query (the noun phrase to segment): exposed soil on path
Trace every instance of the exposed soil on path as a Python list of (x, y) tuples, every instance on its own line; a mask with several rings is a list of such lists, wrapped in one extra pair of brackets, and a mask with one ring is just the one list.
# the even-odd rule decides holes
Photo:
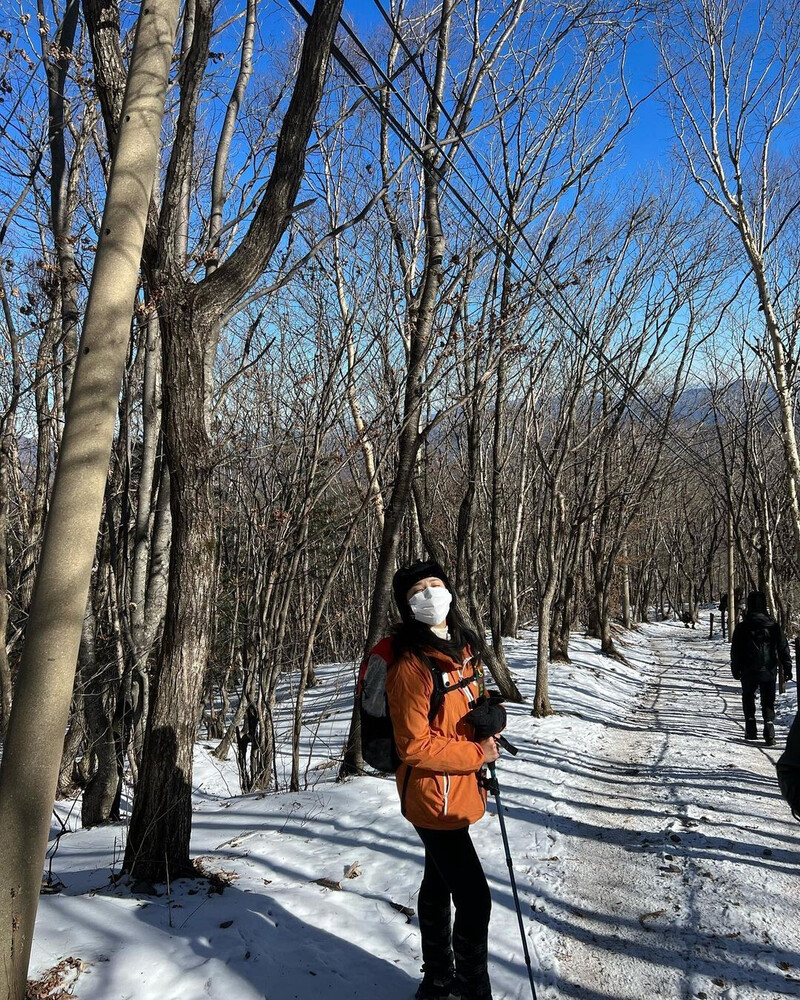
[(559, 941), (544, 998), (571, 997), (587, 1000), (649, 1000), (653, 998), (756, 1000), (800, 996), (800, 828), (779, 795), (774, 768), (787, 729), (779, 718), (777, 747), (745, 743), (738, 686), (729, 675), (726, 644), (701, 632), (663, 624), (644, 629), (654, 654), (635, 710), (601, 729), (590, 753), (573, 753), (551, 819), (557, 865), (538, 880), (537, 922)]

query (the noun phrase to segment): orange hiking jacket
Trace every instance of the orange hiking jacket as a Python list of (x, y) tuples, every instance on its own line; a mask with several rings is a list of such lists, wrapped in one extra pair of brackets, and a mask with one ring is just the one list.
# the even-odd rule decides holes
[(430, 667), (409, 653), (401, 656), (387, 673), (386, 687), (396, 746), (401, 762), (396, 777), (403, 815), (415, 826), (430, 829), (455, 829), (465, 827), (479, 820), (485, 811), (486, 791), (479, 785), (478, 772), (483, 764), (483, 750), (473, 739), (472, 725), (462, 720), (470, 708), (470, 702), (480, 696), (477, 672), (469, 650), (464, 649), (464, 661), (460, 665), (440, 651), (429, 649), (425, 652), (443, 673), (446, 686), (458, 683), (462, 679), (473, 677), (474, 681), (464, 688), (447, 693), (433, 721), (429, 723), (428, 717), (434, 685)]

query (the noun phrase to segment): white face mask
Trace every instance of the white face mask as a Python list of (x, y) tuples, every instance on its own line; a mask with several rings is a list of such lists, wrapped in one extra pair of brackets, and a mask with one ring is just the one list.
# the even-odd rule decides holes
[(452, 602), (452, 595), (444, 586), (438, 587), (427, 587), (423, 590), (413, 595), (409, 602), (412, 615), (415, 619), (429, 625), (437, 625), (445, 620)]

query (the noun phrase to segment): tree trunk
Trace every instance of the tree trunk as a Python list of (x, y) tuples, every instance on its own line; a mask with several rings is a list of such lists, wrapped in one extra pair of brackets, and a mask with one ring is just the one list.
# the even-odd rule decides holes
[(245, 685), (243, 680), (242, 691), (235, 711), (226, 731), (217, 747), (213, 752), (214, 756), (221, 760), (227, 760), (232, 745), (235, 737), (237, 729), (242, 723), (246, 709), (247, 701), (245, 695)]
[[(493, 651), (498, 661), (505, 662), (502, 638), (502, 584), (504, 576), (501, 552), (501, 516), (504, 506), (502, 496), (502, 481), (504, 465), (506, 388), (506, 358), (501, 354), (497, 369), (497, 380), (494, 411), (494, 428), (492, 458), (491, 502), (490, 511), (490, 562), (489, 571), (490, 623)], [(505, 280), (504, 282), (503, 303), (506, 299)], [(500, 325), (505, 322), (501, 309)], [(501, 352), (503, 345), (503, 340), (501, 336)]]
[(305, 35), (296, 82), (278, 138), (272, 172), (247, 232), (231, 255), (196, 285), (184, 278), (182, 255), (170, 252), (180, 244), (185, 156), (192, 149), (196, 106), (211, 33), (212, 6), (199, 7), (185, 77), (175, 143), (167, 171), (161, 219), (164, 233), (158, 267), (163, 358), (165, 445), (170, 474), (173, 528), (164, 636), (152, 691), (144, 757), (137, 787), (123, 869), (158, 882), (194, 872), (189, 857), (192, 761), (208, 647), (216, 544), (212, 488), (214, 456), (210, 435), (213, 386), (210, 377), (221, 318), (236, 306), (264, 272), (288, 224), (303, 175), (308, 142), (323, 90), (329, 57), (342, 0), (317, 0)]
[[(800, 464), (795, 427), (795, 405), (787, 369), (786, 354), (781, 337), (780, 327), (769, 286), (763, 257), (743, 214), (739, 221), (740, 232), (753, 269), (760, 301), (772, 347), (772, 365), (776, 393), (781, 419), (781, 439), (784, 452), (789, 500), (795, 544), (795, 557), (800, 559)], [(735, 616), (731, 613), (730, 622), (735, 625)]]
[(628, 552), (627, 540), (623, 546), (621, 562), (620, 566), (622, 578), (622, 624), (625, 629), (630, 629), (632, 624), (631, 605), (630, 578), (630, 562)]
[[(15, 417), (21, 391), (21, 363), (20, 344), (14, 315), (9, 303), (9, 295), (3, 270), (0, 268), (0, 296), (11, 356), (6, 358), (6, 364), (10, 364), (10, 392), (5, 410), (0, 417), (0, 744), (4, 741), (10, 716), (12, 701), (12, 678), (8, 655), (7, 638), (10, 600), (7, 572), (9, 558), (8, 543), (8, 518), (10, 506), (11, 469), (19, 464), (15, 446)], [(5, 226), (9, 224), (13, 215), (13, 210), (6, 219)], [(20, 504), (23, 521), (25, 508)], [(0, 233), (0, 246), (3, 237)]]
[[(63, 18), (53, 38), (49, 40), (46, 31), (40, 31), (42, 58), (48, 85), (48, 143), (51, 164), (50, 183), (50, 221), (58, 263), (60, 302), (60, 341), (64, 359), (62, 378), (59, 394), (66, 404), (69, 396), (76, 357), (79, 314), (78, 303), (78, 287), (79, 273), (76, 263), (71, 228), (74, 191), (70, 191), (70, 174), (77, 168), (76, 151), (71, 166), (67, 168), (65, 136), (65, 87), (78, 20), (79, 6), (77, 0), (72, 0), (65, 5)], [(39, 0), (38, 6), (42, 25), (46, 24), (43, 3)], [(54, 357), (55, 375), (58, 379), (58, 348)]]
[(53, 314), (49, 319), (37, 353), (36, 372), (34, 387), (37, 429), (36, 468), (27, 539), (22, 554), (19, 574), (18, 601), (23, 612), (28, 610), (32, 597), (43, 531), (47, 513), (47, 506), (51, 468), (51, 459), (54, 448), (53, 417), (49, 397), (49, 373), (51, 366), (50, 359), (56, 334), (55, 320)]
[(550, 631), (550, 662), (571, 663), (569, 652), (569, 640), (571, 632), (572, 618), (571, 610), (575, 585), (575, 577), (571, 573), (566, 576), (560, 597), (554, 604), (554, 611)]
[[(57, 784), (56, 798), (74, 797), (76, 790), (76, 778), (78, 787), (83, 787), (82, 775), (77, 766), (76, 760), (86, 743), (87, 728), (81, 678), (82, 672), (82, 650), (79, 654), (79, 667), (76, 677), (76, 688), (73, 694), (73, 701), (70, 711), (69, 727), (65, 736)], [(87, 755), (83, 755), (84, 762)]]
[(510, 606), (508, 620), (508, 633), (513, 638), (518, 638), (519, 620), (519, 552), (523, 532), (524, 516), (528, 501), (528, 463), (529, 443), (531, 435), (530, 418), (533, 402), (533, 394), (530, 390), (526, 395), (522, 424), (522, 440), (519, 458), (520, 476), (518, 486), (519, 491), (515, 507), (513, 529), (509, 557), (508, 573)]
[(545, 717), (553, 713), (549, 697), (549, 642), (553, 595), (555, 590), (555, 578), (552, 576), (540, 601), (539, 608), (539, 622), (537, 642), (536, 684), (533, 708), (531, 714), (537, 717)]
[(109, 822), (117, 791), (118, 781), (113, 725), (114, 711), (119, 681), (114, 665), (105, 663), (105, 656), (99, 663), (95, 650), (95, 616), (90, 606), (86, 616), (82, 646), (82, 659), (85, 651), (85, 661), (83, 673), (83, 695), (88, 737), (88, 750), (92, 764), (92, 774), (82, 798), (81, 818), (84, 828)]
[(299, 763), (300, 743), (304, 695), (310, 676), (313, 672), (312, 661), (315, 639), (324, 609), (330, 597), (335, 580), (349, 551), (358, 526), (361, 514), (373, 496), (373, 487), (377, 479), (377, 474), (374, 470), (361, 507), (354, 515), (347, 533), (341, 543), (336, 558), (327, 575), (315, 608), (304, 649), (294, 713), (292, 743), (292, 765), (290, 781), (290, 791), (300, 791)]
[(727, 530), (727, 570), (728, 604), (728, 641), (732, 640), (732, 634), (736, 626), (737, 616), (735, 585), (735, 559), (733, 513), (729, 512)]
[(147, 586), (148, 582), (148, 567), (159, 555), (155, 552), (156, 536), (152, 514), (156, 500), (154, 488), (161, 419), (160, 404), (158, 397), (158, 360), (160, 341), (157, 313), (153, 305), (147, 319), (144, 343), (144, 370), (142, 390), (142, 414), (143, 426), (141, 460), (137, 492), (136, 516), (134, 529), (130, 600), (130, 617), (135, 663), (143, 667), (147, 660), (152, 640), (151, 630), (147, 628), (148, 616)]
[[(445, 248), (445, 240), (441, 225), (440, 204), (441, 171), (435, 148), (428, 146), (423, 157), (424, 192), (425, 258), (423, 273), (417, 292), (408, 304), (409, 352), (402, 421), (398, 444), (398, 458), (394, 486), (386, 509), (371, 604), (370, 620), (365, 650), (369, 650), (385, 632), (401, 525), (410, 499), (412, 483), (421, 441), (420, 428), (424, 388), (424, 366), (430, 350), (434, 318), (442, 279), (442, 264)], [(437, 135), (445, 81), (453, 0), (444, 0), (439, 27), (435, 84), (428, 107), (426, 125), (429, 136)], [(363, 767), (360, 746), (360, 725), (357, 706), (354, 701), (351, 725), (339, 774), (340, 778), (359, 773)]]
[(205, 344), (193, 316), (165, 297), (162, 324), (164, 351), (164, 416), (167, 465), (170, 470), (170, 502), (173, 528), (164, 636), (151, 694), (151, 711), (147, 723), (144, 752), (124, 860), (123, 870), (140, 879), (163, 881), (195, 874), (188, 854), (191, 825), (191, 782), (195, 734), (202, 704), (203, 677), (207, 659), (216, 538), (212, 492), (213, 452), (205, 420)]
[(147, 211), (158, 160), (161, 124), (178, 14), (178, 0), (150, 0), (140, 13), (131, 59), (125, 103), (103, 217), (83, 333), (54, 484), (51, 505), (0, 774), (0, 998), (7, 1000), (24, 996), (42, 870), (101, 513), (123, 370), (127, 352)]
[(7, 564), (8, 554), (7, 541), (9, 498), (8, 492), (9, 482), (9, 465), (10, 461), (9, 444), (11, 421), (7, 416), (8, 423), (0, 431), (0, 744), (4, 739), (10, 715), (12, 702), (12, 680), (6, 647), (7, 637), (9, 604), (8, 595)]

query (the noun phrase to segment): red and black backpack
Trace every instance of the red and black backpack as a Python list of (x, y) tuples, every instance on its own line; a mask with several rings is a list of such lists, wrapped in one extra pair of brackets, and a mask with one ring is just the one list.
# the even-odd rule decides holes
[[(401, 762), (397, 752), (386, 690), (386, 678), (395, 661), (392, 639), (388, 637), (381, 640), (371, 649), (362, 662), (359, 672), (356, 695), (359, 709), (361, 728), (362, 755), (366, 763), (377, 770), (386, 773), (395, 773)], [(423, 654), (421, 658), (431, 670), (433, 683), (428, 720), (433, 721), (447, 693), (467, 686), (474, 678), (465, 678), (453, 685), (446, 685), (442, 672), (431, 659)]]

